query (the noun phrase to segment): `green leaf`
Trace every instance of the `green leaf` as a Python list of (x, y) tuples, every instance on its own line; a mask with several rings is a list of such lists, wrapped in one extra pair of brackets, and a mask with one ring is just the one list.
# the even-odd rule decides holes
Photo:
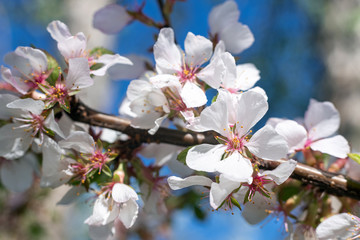
[(360, 164), (360, 155), (355, 153), (351, 153), (347, 155), (353, 160), (359, 164)]
[(249, 201), (248, 197), (249, 199), (250, 192), (250, 188), (246, 193), (245, 195), (243, 204), (245, 204)]
[(188, 152), (192, 147), (192, 146), (185, 149), (180, 153), (179, 154), (177, 157), (178, 158), (176, 159), (185, 165), (186, 165), (186, 157)]
[(106, 165), (103, 165), (102, 172), (104, 172), (107, 176), (112, 177), (112, 173), (110, 168)]
[(211, 102), (212, 103), (214, 103), (216, 101), (219, 94), (218, 94), (214, 96)]
[(48, 62), (48, 71), (51, 72), (47, 79), (46, 80), (50, 85), (54, 86), (61, 73), (61, 69), (58, 64), (54, 57), (53, 58), (50, 54), (46, 54)]
[(113, 55), (115, 53), (113, 52), (112, 51), (102, 47), (97, 47), (93, 48), (90, 52), (91, 57), (92, 56), (96, 55), (94, 56), (100, 56), (105, 54), (109, 54)]

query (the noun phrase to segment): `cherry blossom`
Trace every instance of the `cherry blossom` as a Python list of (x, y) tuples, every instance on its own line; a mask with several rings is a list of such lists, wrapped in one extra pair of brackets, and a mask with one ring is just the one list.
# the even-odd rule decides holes
[(251, 46), (254, 41), (253, 35), (249, 29), (248, 26), (241, 24), (238, 20), (240, 16), (240, 12), (235, 1), (230, 0), (224, 2), (224, 3), (214, 7), (211, 11), (208, 18), (208, 22), (210, 27), (210, 32), (213, 38), (224, 41), (227, 51), (228, 51), (234, 54), (239, 54), (244, 50)]
[(91, 74), (98, 76), (104, 76), (107, 70), (112, 66), (119, 64), (132, 65), (130, 60), (118, 54), (110, 55), (112, 54), (104, 54), (99, 57), (96, 53), (92, 54), (90, 51), (86, 50), (87, 46), (87, 39), (84, 33), (80, 32), (73, 36), (67, 26), (67, 25), (58, 20), (52, 22), (48, 25), (47, 29), (53, 39), (57, 41), (59, 50), (67, 62), (68, 61), (73, 58), (86, 58), (90, 67), (96, 64), (103, 64), (100, 68), (95, 70), (91, 70)]
[(330, 217), (321, 222), (316, 229), (316, 235), (319, 240), (338, 239), (358, 239), (360, 236), (360, 219), (352, 214), (346, 213), (342, 213)]

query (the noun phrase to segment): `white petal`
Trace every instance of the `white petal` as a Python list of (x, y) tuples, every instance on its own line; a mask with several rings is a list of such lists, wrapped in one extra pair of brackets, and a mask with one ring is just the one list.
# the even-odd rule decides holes
[(63, 22), (56, 20), (57, 21), (53, 21), (47, 26), (47, 30), (50, 34), (52, 38), (58, 42), (64, 41), (66, 39), (72, 36), (67, 26)]
[(134, 80), (130, 82), (130, 83), (127, 90), (127, 98), (131, 101), (135, 100), (136, 99), (143, 95), (145, 95), (153, 89), (152, 85), (149, 81), (143, 80)]
[(215, 182), (211, 184), (210, 195), (210, 204), (214, 209), (218, 209), (219, 207), (226, 198), (231, 194), (233, 190), (237, 189), (240, 185), (240, 182), (235, 182), (228, 179), (223, 175), (221, 173), (219, 183), (215, 183)]
[(61, 137), (64, 138), (65, 138), (64, 134), (63, 133), (55, 119), (54, 115), (54, 111), (52, 110), (44, 122), (44, 125), (48, 128), (52, 130)]
[(163, 116), (156, 119), (154, 123), (156, 124), (150, 129), (149, 129), (148, 133), (152, 135), (156, 133), (157, 131), (161, 126), (162, 122), (166, 119), (168, 115), (167, 114)]
[(236, 89), (237, 87), (236, 81), (237, 75), (236, 63), (234, 58), (230, 53), (226, 52), (223, 54), (222, 54), (221, 58), (224, 64), (225, 68), (226, 69), (224, 78), (222, 82), (223, 87), (227, 89)]
[(247, 159), (243, 157), (238, 153), (234, 152), (232, 155), (222, 160), (217, 164), (216, 169), (216, 170), (221, 173), (225, 175), (223, 176), (227, 178), (230, 180), (238, 182), (246, 182), (250, 184), (252, 182), (252, 178), (253, 168), (251, 162)]
[(27, 111), (32, 113), (36, 115), (40, 115), (44, 109), (45, 105), (43, 101), (39, 100), (35, 100), (30, 98), (25, 98), (27, 99), (19, 99), (12, 102), (8, 104), (7, 105), (8, 108), (19, 109), (23, 110), (25, 112)]
[(233, 54), (238, 54), (240, 53), (251, 46), (254, 41), (254, 37), (247, 25), (244, 25), (238, 22), (233, 22), (235, 23), (230, 24), (220, 32), (222, 33), (219, 34), (219, 38), (224, 41), (227, 51), (228, 51)]
[(266, 125), (255, 133), (251, 138), (249, 142), (245, 144), (251, 153), (258, 157), (270, 160), (274, 160), (286, 157), (286, 155), (288, 152), (288, 146), (284, 138), (276, 132), (274, 128), (268, 125)]
[(322, 153), (326, 153), (333, 156), (341, 158), (346, 158), (348, 153), (350, 153), (350, 148), (348, 142), (344, 137), (340, 135), (336, 135), (336, 136), (319, 140), (314, 142), (310, 145), (311, 149), (322, 152)]
[(191, 186), (198, 185), (202, 186), (206, 186), (210, 187), (213, 182), (212, 180), (204, 176), (192, 176), (185, 178), (184, 179), (179, 177), (173, 176), (172, 176), (167, 179), (169, 185), (172, 190), (177, 190)]
[(126, 228), (130, 228), (135, 222), (137, 218), (138, 212), (138, 204), (132, 199), (131, 199), (125, 203), (124, 202), (121, 206), (120, 212), (118, 217), (121, 222), (123, 223)]
[(68, 89), (77, 90), (88, 87), (92, 85), (93, 85), (93, 80), (90, 76), (90, 71), (88, 62), (86, 58), (75, 58), (69, 60), (69, 71), (65, 81), (65, 83)]
[(88, 133), (80, 131), (75, 131), (65, 139), (61, 141), (59, 141), (59, 146), (62, 148), (70, 149), (74, 149), (80, 152), (85, 153), (94, 153), (95, 143), (93, 139)]
[(340, 119), (339, 114), (337, 110), (331, 102), (319, 102), (311, 98), (308, 109), (305, 114), (305, 125), (309, 133), (309, 139), (315, 140), (333, 135), (338, 129), (340, 124)]
[(353, 234), (358, 234), (358, 226), (360, 223), (358, 218), (350, 214), (346, 213), (340, 213), (342, 214), (338, 214), (326, 219), (321, 223), (319, 225), (316, 229), (316, 234), (319, 239), (319, 240), (338, 239), (348, 239), (355, 236)]
[[(240, 121), (238, 125), (244, 126), (242, 128), (237, 126), (237, 130), (240, 136), (242, 136), (248, 132), (265, 114), (268, 110), (268, 106), (267, 99), (260, 93), (252, 91), (248, 91), (239, 95), (234, 105), (236, 117), (235, 116), (236, 121)], [(233, 122), (234, 125), (237, 122)]]
[(102, 67), (96, 70), (91, 71), (91, 75), (92, 74), (96, 76), (104, 76), (109, 68), (115, 65), (132, 65), (132, 63), (128, 58), (121, 56), (118, 54), (111, 55), (109, 54), (105, 54), (101, 56), (93, 62), (105, 64)]
[(123, 6), (116, 4), (110, 4), (95, 12), (93, 19), (93, 27), (97, 29), (106, 34), (113, 34), (117, 33), (123, 29), (132, 19), (132, 18), (129, 14), (128, 15), (126, 10)]
[(197, 74), (197, 77), (206, 83), (211, 87), (215, 89), (218, 89), (225, 74), (225, 70), (226, 70), (223, 62), (221, 58), (216, 58), (216, 59), (212, 61), (204, 68)]
[(20, 157), (24, 155), (24, 154), (30, 146), (31, 142), (32, 142), (33, 138), (30, 131), (26, 132), (22, 129), (13, 129), (22, 125), (18, 123), (14, 124), (7, 124), (1, 127), (0, 130), (0, 156), (1, 156), (7, 159), (15, 159)]
[(286, 162), (281, 164), (276, 168), (274, 170), (268, 171), (264, 171), (261, 175), (270, 177), (275, 183), (279, 185), (286, 181), (290, 176), (295, 169), (296, 167), (297, 162), (294, 160), (291, 159)]
[(63, 40), (64, 41), (58, 42), (58, 48), (62, 55), (66, 60), (68, 60), (72, 58), (77, 58), (86, 57), (86, 53), (84, 51), (86, 50), (87, 42), (86, 36), (81, 32), (75, 35)]
[(167, 74), (160, 74), (150, 78), (150, 82), (157, 88), (170, 87), (175, 87), (180, 89), (181, 87), (180, 80), (179, 82), (179, 77), (173, 75)]
[(258, 80), (260, 79), (260, 71), (252, 64), (249, 63), (245, 64), (236, 65), (237, 79), (236, 78), (238, 89), (243, 90), (247, 90), (253, 87)]
[(1, 66), (1, 75), (3, 80), (10, 84), (18, 91), (22, 94), (26, 94), (30, 89), (30, 85), (26, 84), (24, 80), (19, 77), (13, 75), (10, 69), (5, 67)]
[(291, 153), (297, 150), (303, 149), (306, 141), (307, 139), (307, 132), (305, 128), (296, 122), (291, 120), (282, 120), (276, 125), (275, 129), (277, 133), (284, 137), (287, 143), (288, 143), (289, 151)]
[(205, 105), (207, 102), (207, 98), (204, 92), (200, 87), (195, 84), (191, 82), (186, 82), (181, 91), (181, 94), (180, 94), (184, 103), (186, 104), (187, 108), (199, 107)]
[(43, 148), (42, 174), (40, 184), (41, 187), (50, 187), (55, 188), (61, 185), (69, 180), (73, 175), (66, 171), (69, 166), (69, 164), (73, 162), (69, 159), (61, 159), (62, 151), (58, 144), (50, 138), (46, 137), (44, 141)]
[[(38, 49), (35, 49), (31, 47), (18, 47), (15, 51), (16, 54), (28, 60), (32, 70), (32, 72), (41, 73), (47, 70), (47, 58), (45, 54), (45, 53)], [(10, 65), (14, 65), (16, 64), (12, 64)]]
[(17, 96), (10, 94), (0, 94), (0, 103), (1, 101), (0, 108), (0, 119), (7, 120), (11, 118), (12, 117), (20, 116), (23, 112), (22, 110), (13, 109), (9, 109), (7, 106), (7, 104), (19, 99)]
[(22, 192), (28, 189), (32, 184), (33, 180), (34, 170), (30, 163), (25, 159), (27, 158), (21, 158), (23, 159), (8, 161), (4, 162), (1, 167), (1, 171), (0, 173), (2, 184), (9, 190), (17, 192)]
[(211, 34), (214, 35), (217, 33), (221, 32), (228, 24), (235, 22), (237, 22), (240, 16), (240, 13), (236, 4), (235, 1), (226, 1), (222, 4), (218, 5), (213, 8), (209, 14), (208, 18), (208, 22), (210, 27)]
[(138, 200), (138, 196), (134, 189), (129, 186), (125, 184), (120, 183), (116, 183), (113, 187), (112, 192), (112, 198), (118, 203), (122, 203), (126, 202), (131, 199), (136, 200)]
[(220, 161), (222, 156), (227, 148), (224, 145), (220, 144), (218, 145), (202, 144), (191, 148), (188, 152), (186, 158), (186, 162), (187, 166), (194, 170), (201, 171), (211, 172), (215, 172), (217, 170), (217, 166)]
[(99, 195), (94, 205), (93, 212), (92, 216), (86, 219), (84, 223), (90, 225), (94, 225), (98, 226), (101, 225), (105, 225), (115, 220), (118, 215), (120, 210), (117, 204), (113, 204), (112, 199), (110, 198), (106, 198), (103, 193), (102, 195)]
[(80, 186), (72, 186), (61, 199), (58, 203), (57, 201), (57, 205), (67, 205), (72, 203), (76, 201), (82, 193), (86, 192), (86, 190), (84, 186), (82, 185), (78, 185)]
[(153, 48), (154, 52), (154, 56), (156, 63), (156, 69), (158, 73), (168, 74), (172, 74), (181, 71), (181, 54), (178, 48), (175, 44), (174, 39), (174, 31), (170, 28), (161, 28), (158, 38)]
[(127, 58), (134, 64), (132, 65), (128, 65), (118, 64), (113, 66), (109, 68), (107, 72), (110, 78), (114, 80), (131, 79), (135, 79), (139, 77), (144, 73), (147, 71), (147, 67), (146, 67), (149, 63), (151, 61), (141, 56), (135, 55), (126, 55), (126, 59)]
[(184, 45), (185, 49), (186, 57), (185, 61), (189, 67), (194, 67), (199, 66), (208, 61), (209, 61), (210, 58), (212, 54), (212, 50), (213, 46), (212, 42), (204, 37), (199, 35), (195, 36), (193, 33), (189, 32), (186, 37)]

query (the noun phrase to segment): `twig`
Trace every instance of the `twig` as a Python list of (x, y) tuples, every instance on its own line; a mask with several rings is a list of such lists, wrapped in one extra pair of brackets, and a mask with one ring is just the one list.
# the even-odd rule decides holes
[[(213, 132), (198, 133), (184, 132), (176, 130), (164, 128), (160, 128), (154, 135), (150, 135), (147, 130), (134, 128), (130, 126), (131, 121), (118, 117), (102, 113), (89, 108), (79, 101), (73, 98), (71, 102), (71, 112), (70, 117), (75, 121), (86, 123), (95, 126), (103, 127), (119, 131), (130, 136), (140, 143), (148, 143), (152, 142), (159, 143), (166, 143), (186, 147), (204, 143), (211, 144), (217, 144)], [(300, 181), (318, 188), (328, 193), (339, 196), (344, 196), (360, 200), (360, 182), (351, 179), (343, 175), (320, 170), (300, 163), (298, 163), (291, 177)], [(287, 160), (264, 160), (260, 159), (259, 168), (271, 170), (275, 168), (280, 164)]]

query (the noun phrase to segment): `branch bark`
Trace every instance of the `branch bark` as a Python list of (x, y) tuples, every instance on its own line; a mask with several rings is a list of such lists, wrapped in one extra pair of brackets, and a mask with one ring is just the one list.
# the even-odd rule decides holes
[[(130, 127), (130, 121), (116, 116), (99, 112), (88, 107), (74, 97), (71, 102), (71, 113), (69, 114), (72, 120), (81, 122), (96, 126), (112, 129), (129, 135), (139, 143), (166, 143), (186, 147), (204, 143), (211, 144), (215, 144), (219, 143), (215, 140), (213, 132), (196, 133), (190, 132), (186, 132), (165, 128), (161, 128), (153, 135), (149, 134), (147, 130)], [(333, 195), (340, 196), (344, 196), (359, 200), (360, 200), (360, 182), (354, 180), (344, 175), (325, 171), (317, 169), (301, 163), (298, 163), (294, 171), (291, 176), (291, 178), (299, 180), (304, 183), (317, 187), (321, 190)], [(259, 159), (259, 167), (263, 169), (271, 170), (287, 160), (265, 160)]]

